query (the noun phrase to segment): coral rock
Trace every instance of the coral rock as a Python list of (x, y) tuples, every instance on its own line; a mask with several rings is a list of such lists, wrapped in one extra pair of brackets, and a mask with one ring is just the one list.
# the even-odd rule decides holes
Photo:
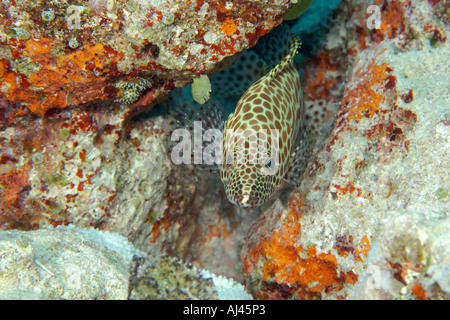
[(2, 275), (0, 279), (0, 299), (125, 299), (127, 295), (129, 271), (129, 266), (134, 250), (124, 237), (101, 232), (59, 227), (55, 229), (43, 229), (31, 232), (15, 231), (8, 232), (0, 230), (0, 271)]
[[(380, 7), (382, 20), (380, 27), (371, 29), (366, 26), (368, 1), (363, 1), (351, 8), (344, 4), (319, 53), (320, 60), (307, 70), (305, 88), (307, 104), (321, 99), (325, 103), (333, 103), (340, 97), (341, 103), (331, 132), (312, 163), (300, 187), (279, 200), (267, 210), (249, 232), (241, 254), (247, 286), (255, 297), (268, 299), (311, 298), (329, 299), (354, 298), (385, 298), (448, 299), (448, 250), (449, 236), (447, 219), (449, 204), (448, 190), (449, 142), (448, 57), (450, 53), (447, 42), (449, 31), (448, 25), (430, 1), (405, 1), (388, 0), (375, 2)], [(341, 76), (345, 86), (337, 86), (332, 74)], [(348, 68), (346, 77), (342, 77), (342, 66)]]
[[(202, 1), (157, 1), (97, 0), (83, 1), (51, 1), (5, 1), (0, 6), (0, 14), (3, 18), (0, 23), (0, 96), (10, 104), (16, 116), (23, 115), (28, 110), (34, 113), (45, 114), (52, 110), (104, 100), (114, 100), (136, 102), (140, 96), (147, 94), (143, 90), (133, 99), (121, 96), (114, 86), (117, 79), (132, 81), (135, 76), (156, 78), (153, 87), (169, 91), (175, 86), (182, 86), (192, 81), (194, 76), (212, 71), (216, 63), (255, 44), (258, 38), (280, 23), (289, 8), (289, 1), (279, 0), (263, 1)], [(154, 98), (141, 100), (138, 105), (151, 104)]]

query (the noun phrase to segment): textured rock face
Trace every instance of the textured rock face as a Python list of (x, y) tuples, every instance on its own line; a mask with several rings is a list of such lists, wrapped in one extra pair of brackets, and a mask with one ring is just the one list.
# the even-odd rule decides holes
[(148, 256), (134, 257), (130, 278), (129, 291), (128, 299), (139, 300), (155, 299), (200, 300), (252, 300), (252, 296), (247, 293), (242, 285), (230, 279), (210, 273), (209, 271), (201, 270), (191, 264), (185, 264), (177, 258)]
[(199, 270), (191, 265), (185, 265), (181, 262), (175, 259), (165, 258), (160, 258), (153, 261), (149, 258), (136, 258), (133, 265), (129, 290), (130, 291), (129, 298), (135, 300), (158, 299), (177, 299), (181, 300), (192, 299), (200, 300), (213, 299), (217, 299), (212, 280), (202, 278)]
[(5, 1), (0, 4), (0, 158), (0, 228), (28, 230), (70, 224), (119, 232), (145, 251), (151, 246), (186, 260), (204, 263), (223, 274), (236, 276), (235, 266), (239, 260), (238, 241), (243, 238), (253, 215), (241, 219), (229, 205), (217, 203), (217, 198), (224, 199), (221, 190), (209, 195), (208, 185), (215, 183), (189, 169), (172, 168), (165, 145), (164, 126), (160, 118), (133, 118), (142, 111), (148, 110), (172, 89), (187, 84), (200, 74), (213, 72), (227, 64), (226, 59), (255, 44), (258, 38), (280, 23), (289, 6), (289, 1), (115, 1), (100, 0), (96, 1)]
[[(1, 201), (3, 213), (0, 222), (4, 228), (34, 229), (40, 226), (74, 223), (81, 227), (98, 226), (108, 221), (106, 228), (113, 228), (124, 232), (128, 228), (130, 233), (137, 230), (140, 223), (147, 218), (148, 211), (153, 210), (156, 217), (164, 210), (165, 180), (169, 172), (169, 161), (158, 130), (154, 131), (150, 122), (143, 122), (127, 132), (123, 129), (124, 109), (109, 110), (100, 112), (79, 109), (60, 113), (51, 118), (30, 120), (18, 124), (2, 132), (2, 158), (4, 162), (0, 179), (4, 196)], [(125, 140), (121, 135), (129, 135)]]
[(389, 220), (389, 224), (382, 227), (381, 231), (368, 255), (368, 270), (362, 273), (362, 278), (350, 293), (348, 298), (357, 299), (394, 299), (398, 298), (411, 299), (449, 299), (450, 288), (449, 277), (449, 243), (450, 222), (448, 218), (434, 212), (425, 213), (410, 210), (401, 212), (392, 212), (393, 218)]
[(109, 236), (105, 233), (81, 231), (73, 228), (59, 228), (48, 230), (43, 229), (30, 232), (16, 231), (0, 231), (0, 299), (125, 299), (127, 295), (129, 272), (129, 266), (134, 249), (123, 237), (116, 242), (115, 251), (108, 248), (98, 240)]
[[(48, 224), (75, 223), (81, 226), (98, 226), (111, 216), (117, 231), (131, 227), (133, 234), (144, 220), (160, 220), (165, 204), (166, 180), (169, 174), (169, 162), (160, 135), (161, 131), (150, 120), (129, 125), (136, 106), (111, 105), (112, 100), (127, 104), (141, 98), (139, 105), (155, 104), (160, 96), (191, 81), (194, 76), (211, 71), (220, 61), (255, 44), (258, 38), (280, 22), (290, 5), (284, 1), (237, 1), (224, 3), (220, 1), (98, 1), (29, 1), (3, 2), (0, 6), (1, 18), (0, 35), (0, 99), (2, 134), (1, 176), (3, 213), (0, 223), (4, 228), (18, 228), (29, 229)], [(82, 104), (90, 106), (59, 112), (54, 110)], [(30, 112), (44, 114), (46, 118), (22, 117)], [(105, 100), (105, 104), (88, 104)], [(42, 211), (50, 212), (42, 217)]]
[[(243, 267), (248, 286), (258, 298), (414, 298), (448, 298), (448, 269), (449, 253), (448, 212), (449, 122), (448, 84), (450, 79), (447, 58), (450, 52), (447, 41), (449, 34), (448, 20), (442, 18), (439, 7), (435, 2), (415, 1), (376, 1), (381, 9), (381, 24), (379, 29), (367, 29), (366, 1), (350, 8), (341, 6), (343, 11), (328, 35), (326, 44), (320, 53), (321, 63), (307, 75), (306, 84), (307, 98), (313, 100), (315, 96), (329, 102), (336, 98), (332, 91), (328, 89), (335, 79), (328, 80), (330, 73), (338, 70), (326, 62), (342, 60), (342, 47), (351, 55), (345, 61), (349, 67), (341, 104), (331, 134), (313, 164), (301, 187), (292, 192), (286, 204), (278, 200), (250, 230), (242, 250)], [(310, 77), (314, 74), (326, 84), (320, 92)], [(346, 21), (354, 22), (349, 31)]]
[[(258, 38), (280, 23), (289, 6), (289, 1), (276, 0), (270, 1), (164, 1), (89, 0), (65, 1), (4, 1), (0, 6), (0, 76), (2, 80), (0, 95), (12, 110), (4, 109), (12, 118), (31, 112), (45, 115), (51, 110), (103, 100), (131, 103), (139, 101), (138, 105), (148, 105), (162, 94), (191, 82), (194, 76), (211, 71), (216, 63), (255, 44)], [(8, 117), (2, 121), (10, 122)]]
[(191, 264), (186, 264), (175, 258), (163, 257), (156, 251), (154, 256), (150, 256), (138, 250), (124, 237), (118, 234), (92, 229), (83, 229), (70, 227), (44, 228), (34, 231), (0, 231), (0, 299), (115, 299), (226, 299), (252, 299), (241, 284), (234, 281), (198, 268)]

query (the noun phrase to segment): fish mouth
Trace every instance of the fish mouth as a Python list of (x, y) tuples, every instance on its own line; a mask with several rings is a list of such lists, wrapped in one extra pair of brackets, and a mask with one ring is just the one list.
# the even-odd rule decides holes
[(248, 193), (243, 193), (245, 194), (234, 197), (227, 195), (229, 201), (233, 204), (244, 209), (254, 209), (258, 207), (259, 205), (258, 201), (255, 201), (254, 197), (252, 197), (252, 195)]
[(251, 187), (245, 186), (241, 190), (241, 192), (235, 192), (233, 188), (225, 187), (225, 193), (228, 200), (230, 202), (234, 205), (244, 209), (254, 209), (259, 207), (265, 202), (264, 199), (260, 199), (255, 193)]
[(233, 203), (237, 206), (241, 208), (249, 210), (254, 209), (258, 207), (257, 205), (253, 205), (240, 203)]

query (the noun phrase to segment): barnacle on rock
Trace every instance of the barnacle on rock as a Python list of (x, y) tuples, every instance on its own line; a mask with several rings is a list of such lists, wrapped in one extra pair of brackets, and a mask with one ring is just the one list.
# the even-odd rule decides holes
[(438, 199), (443, 199), (447, 197), (448, 195), (448, 191), (444, 188), (441, 187), (436, 190), (436, 195)]
[(30, 38), (31, 37), (31, 33), (27, 30), (21, 27), (17, 27), (19, 28), (14, 28), (14, 30), (17, 36), (20, 40), (26, 40)]
[(128, 1), (125, 5), (126, 9), (131, 12), (137, 11), (135, 10), (138, 8), (138, 4), (134, 1), (130, 0), (132, 1)]
[(55, 15), (52, 9), (48, 10), (46, 10), (41, 12), (41, 17), (44, 22), (50, 22), (54, 20), (55, 19)]
[(173, 23), (175, 19), (175, 17), (174, 13), (170, 12), (167, 12), (163, 13), (162, 21), (165, 25), (169, 25)]
[(36, 164), (41, 164), (43, 163), (45, 158), (43, 154), (39, 152), (35, 152), (32, 156), (31, 158), (33, 163)]
[(63, 140), (67, 140), (70, 135), (70, 130), (67, 128), (63, 128), (62, 130), (61, 128), (60, 135), (61, 139)]
[(134, 81), (129, 81), (119, 80), (115, 85), (116, 88), (119, 89), (120, 94), (120, 98), (115, 100), (115, 102), (125, 104), (131, 104), (137, 101), (143, 92), (148, 89), (152, 86), (152, 80), (145, 78), (138, 78)]
[(74, 37), (75, 38), (71, 38), (68, 42), (69, 47), (73, 49), (77, 48), (80, 45), (76, 38)]
[(19, 72), (26, 75), (29, 75), (36, 72), (43, 66), (36, 62), (33, 62), (31, 58), (27, 57), (24, 57), (19, 60), (14, 61), (13, 63), (13, 67)]

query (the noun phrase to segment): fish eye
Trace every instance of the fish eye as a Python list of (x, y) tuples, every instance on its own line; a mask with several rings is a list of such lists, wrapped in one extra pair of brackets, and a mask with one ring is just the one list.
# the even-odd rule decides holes
[(272, 157), (268, 159), (267, 159), (265, 163), (265, 167), (268, 169), (273, 170), (275, 165), (275, 161), (273, 157)]

